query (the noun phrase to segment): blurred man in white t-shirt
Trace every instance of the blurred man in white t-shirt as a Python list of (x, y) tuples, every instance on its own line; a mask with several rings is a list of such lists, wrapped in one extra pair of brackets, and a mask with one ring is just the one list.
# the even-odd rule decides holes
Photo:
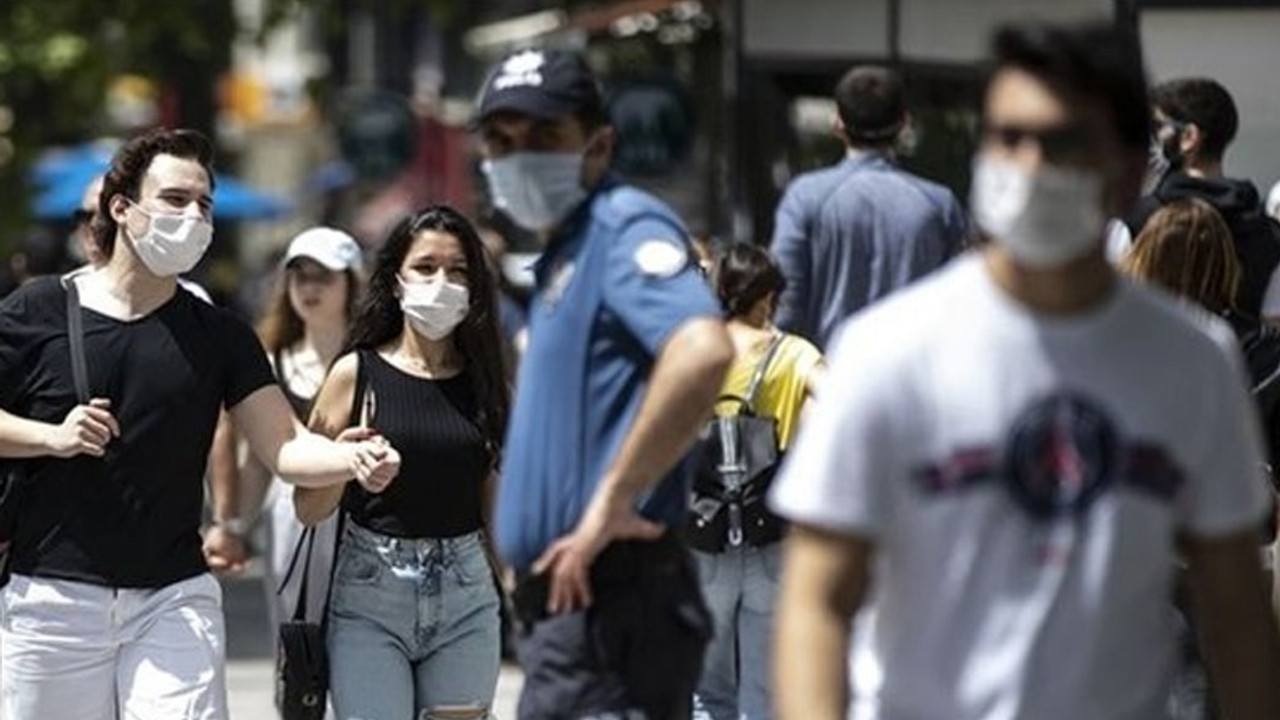
[(1258, 432), (1232, 331), (1214, 319), (1195, 320), (1168, 298), (1120, 279), (1105, 259), (1104, 225), (1134, 201), (1144, 174), (1149, 127), (1146, 90), (1136, 39), (1108, 25), (1011, 26), (996, 33), (981, 145), (974, 163), (972, 210), (988, 245), (856, 317), (841, 330), (830, 358), (829, 379), (771, 497), (777, 511), (792, 521), (779, 610), (775, 692), (783, 719), (844, 718), (848, 703), (846, 668), (850, 617), (866, 602), (879, 614), (869, 643), (884, 675), (870, 716), (881, 720), (1079, 720), (1085, 718), (1162, 719), (1175, 657), (1169, 604), (1175, 563), (1184, 559), (1223, 716), (1252, 720), (1280, 718), (1280, 647), (1257, 558), (1258, 528), (1268, 507)]

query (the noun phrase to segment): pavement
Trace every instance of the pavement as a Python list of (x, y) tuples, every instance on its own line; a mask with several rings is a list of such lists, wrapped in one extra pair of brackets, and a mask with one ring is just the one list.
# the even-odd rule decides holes
[[(222, 579), (227, 630), (227, 667), (230, 720), (273, 720), (277, 718), (273, 703), (274, 663), (272, 646), (274, 631), (268, 627), (265, 596), (260, 573), (251, 565), (244, 575)], [(515, 720), (516, 704), (523, 676), (515, 665), (504, 665), (501, 671), (492, 716), (500, 720)]]

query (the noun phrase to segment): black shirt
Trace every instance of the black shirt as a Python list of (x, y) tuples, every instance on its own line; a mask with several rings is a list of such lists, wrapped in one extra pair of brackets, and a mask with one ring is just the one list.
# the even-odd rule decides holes
[(1280, 224), (1266, 216), (1254, 184), (1243, 180), (1197, 178), (1175, 171), (1165, 175), (1151, 194), (1141, 198), (1126, 222), (1135, 241), (1149, 217), (1162, 206), (1176, 200), (1188, 198), (1199, 198), (1211, 204), (1223, 218), (1232, 236), (1234, 248), (1241, 266), (1241, 276), (1234, 301), (1237, 311), (1256, 318), (1261, 316), (1261, 307), (1271, 276), (1280, 262)]
[[(274, 380), (263, 349), (249, 327), (226, 311), (209, 305), (180, 288), (169, 301), (145, 317), (125, 322), (83, 308), (84, 336), (90, 396), (108, 398), (122, 434), (108, 443), (103, 459), (82, 455), (67, 459), (44, 457), (21, 461), (25, 476), (17, 495), (17, 517), (11, 560), (14, 573), (79, 581), (112, 587), (157, 588), (206, 571), (200, 536), (205, 466), (220, 408), (232, 406)], [(0, 407), (15, 415), (56, 424), (76, 405), (66, 328), (65, 293), (55, 277), (29, 283), (0, 303)]]
[(375, 392), (376, 415), (371, 424), (401, 453), (400, 473), (380, 495), (367, 492), (357, 483), (349, 483), (342, 504), (355, 523), (385, 535), (413, 538), (457, 537), (483, 528), (482, 501), (483, 485), (491, 464), (484, 437), (475, 422), (477, 403), (469, 376), (465, 372), (452, 378), (436, 380), (413, 376), (389, 363), (375, 352), (360, 350), (356, 403), (359, 408), (364, 386)]

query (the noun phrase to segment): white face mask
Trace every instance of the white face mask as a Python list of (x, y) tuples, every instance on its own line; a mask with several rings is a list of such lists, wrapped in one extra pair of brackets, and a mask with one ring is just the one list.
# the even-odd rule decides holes
[(536, 232), (552, 228), (569, 214), (587, 195), (581, 184), (583, 157), (582, 153), (564, 152), (518, 152), (481, 163), (497, 208), (504, 211), (515, 223), (528, 230)]
[(1017, 164), (978, 157), (974, 166), (971, 205), (977, 225), (1018, 262), (1032, 268), (1043, 269), (1062, 265), (1082, 257), (1099, 245), (1106, 220), (1102, 205), (1103, 181), (1100, 173), (1046, 166), (1034, 173), (1023, 171)]
[(145, 266), (154, 274), (161, 277), (178, 275), (190, 271), (204, 255), (212, 240), (212, 226), (203, 217), (166, 213), (151, 213), (134, 204), (134, 208), (150, 219), (149, 228), (141, 237), (134, 238), (125, 225), (126, 234), (130, 237), (136, 253)]
[(467, 315), (469, 308), (469, 293), (467, 287), (441, 280), (434, 280), (410, 282), (400, 279), (401, 293), (400, 303), (402, 311), (415, 332), (428, 340), (438, 340), (448, 336)]

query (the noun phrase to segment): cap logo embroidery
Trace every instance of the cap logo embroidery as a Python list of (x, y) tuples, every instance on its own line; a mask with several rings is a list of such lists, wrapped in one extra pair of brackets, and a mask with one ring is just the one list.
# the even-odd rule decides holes
[(530, 50), (514, 54), (503, 63), (499, 75), (494, 79), (493, 86), (494, 90), (504, 90), (512, 87), (525, 86), (538, 87), (543, 84), (543, 77), (540, 71), (545, 62), (545, 56), (541, 51)]

